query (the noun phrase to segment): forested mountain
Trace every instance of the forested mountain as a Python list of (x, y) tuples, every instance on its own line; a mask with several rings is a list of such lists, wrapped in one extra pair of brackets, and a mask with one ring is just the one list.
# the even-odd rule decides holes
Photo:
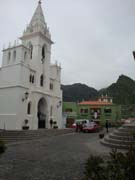
[(71, 101), (76, 102), (84, 100), (95, 100), (99, 95), (108, 93), (107, 94), (113, 97), (113, 99), (114, 103), (121, 104), (135, 104), (135, 81), (128, 77), (127, 76), (121, 75), (118, 79), (116, 83), (114, 83), (108, 87), (100, 90), (98, 91), (95, 89), (86, 85), (78, 83), (79, 84), (67, 85), (62, 85), (63, 93), (63, 101)]
[(98, 91), (96, 89), (86, 86), (88, 85), (78, 83), (77, 84), (69, 85), (62, 85), (63, 95), (63, 101), (67, 101), (68, 102), (72, 101), (75, 102), (79, 102), (83, 100), (93, 100), (97, 98), (98, 96)]
[(114, 83), (107, 88), (105, 89), (104, 93), (106, 93), (113, 97), (113, 101), (118, 104), (135, 104), (135, 81), (128, 77), (123, 75), (120, 75), (116, 83)]

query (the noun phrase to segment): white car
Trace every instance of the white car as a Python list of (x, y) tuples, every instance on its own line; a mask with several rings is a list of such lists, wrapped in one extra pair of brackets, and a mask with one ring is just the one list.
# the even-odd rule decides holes
[(72, 124), (72, 128), (76, 128), (76, 124), (87, 124), (91, 121), (87, 119), (78, 119), (74, 121), (76, 122)]

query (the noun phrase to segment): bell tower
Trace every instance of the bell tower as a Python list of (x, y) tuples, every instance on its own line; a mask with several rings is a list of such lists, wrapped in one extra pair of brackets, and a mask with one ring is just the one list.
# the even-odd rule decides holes
[(39, 87), (40, 87), (40, 82), (42, 77), (43, 84), (45, 85), (47, 91), (49, 88), (49, 73), (51, 50), (51, 46), (53, 43), (51, 39), (51, 35), (47, 26), (41, 5), (41, 0), (40, 2), (39, 0), (38, 5), (30, 22), (26, 29), (23, 33), (22, 38), (21, 36), (22, 44), (27, 47), (28, 47), (30, 52), (29, 57), (29, 64), (31, 68), (36, 70), (36, 86)]

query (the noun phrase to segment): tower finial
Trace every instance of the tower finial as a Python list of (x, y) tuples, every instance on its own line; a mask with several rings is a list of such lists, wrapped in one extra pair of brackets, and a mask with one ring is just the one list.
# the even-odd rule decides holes
[(41, 4), (42, 3), (41, 0), (39, 0), (38, 3)]

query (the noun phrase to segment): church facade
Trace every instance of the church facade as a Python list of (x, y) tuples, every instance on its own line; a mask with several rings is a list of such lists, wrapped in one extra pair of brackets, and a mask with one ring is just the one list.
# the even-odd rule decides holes
[(60, 128), (62, 128), (62, 102), (61, 79), (61, 67), (56, 63), (52, 65), (50, 61), (51, 57), (51, 45), (53, 44), (50, 33), (45, 20), (40, 0), (34, 14), (29, 24), (24, 32), (21, 38), (21, 44), (15, 43), (13, 46), (9, 45), (9, 47), (3, 49), (3, 53), (2, 66), (0, 70), (0, 129), (12, 130), (16, 130), (29, 129), (34, 130), (42, 128), (50, 128), (52, 122)]

